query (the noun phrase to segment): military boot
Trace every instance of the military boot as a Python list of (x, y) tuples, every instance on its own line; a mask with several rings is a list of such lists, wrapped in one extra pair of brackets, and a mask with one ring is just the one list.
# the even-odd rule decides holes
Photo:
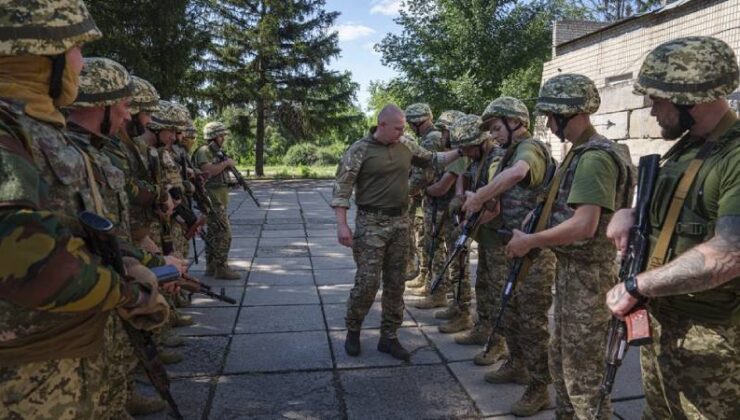
[(158, 352), (161, 362), (166, 365), (171, 364), (175, 364), (180, 362), (184, 359), (181, 353), (175, 351), (163, 349)]
[(473, 327), (474, 323), (473, 324), (472, 318), (469, 313), (465, 312), (465, 313), (460, 312), (459, 315), (451, 319), (447, 322), (443, 324), (438, 326), (438, 330), (442, 333), (447, 334), (455, 333), (467, 330)]
[(474, 325), (472, 329), (462, 334), (455, 337), (455, 343), (463, 345), (481, 345), (485, 344), (487, 340), (491, 330), (491, 328), (483, 325), (483, 324), (479, 322)]
[(505, 357), (507, 352), (504, 340), (500, 336), (496, 336), (488, 352), (482, 351), (475, 356), (473, 360), (476, 365), (482, 366), (486, 366), (494, 364), (502, 358)]
[(238, 280), (242, 277), (239, 273), (232, 270), (226, 265), (220, 267), (216, 267), (215, 272), (215, 279), (232, 280)]
[(353, 356), (358, 356), (361, 352), (360, 335), (360, 331), (354, 331), (348, 330), (347, 333), (345, 343), (345, 350), (348, 355)]
[(160, 337), (160, 342), (163, 346), (168, 347), (181, 347), (184, 343), (184, 339), (171, 330), (164, 330)]
[(408, 294), (413, 295), (411, 296), (425, 297), (430, 295), (429, 291), (426, 285), (425, 285), (418, 288), (407, 288)]
[(512, 403), (511, 410), (512, 414), (522, 417), (532, 416), (545, 408), (549, 405), (550, 401), (548, 390), (546, 384), (538, 384), (530, 383), (521, 398), (513, 404)]
[(194, 324), (194, 320), (193, 320), (192, 316), (180, 313), (179, 311), (171, 311), (171, 315), (174, 317), (171, 323), (174, 328), (189, 326)]
[(423, 299), (419, 301), (414, 303), (413, 306), (419, 309), (430, 309), (442, 307), (446, 306), (447, 302), (445, 293), (439, 292), (427, 296)]
[(426, 273), (420, 273), (420, 274), (411, 280), (407, 281), (405, 285), (407, 289), (414, 288), (418, 288), (426, 286)]
[(151, 397), (145, 396), (137, 391), (133, 391), (129, 396), (129, 398), (126, 404), (126, 410), (130, 415), (135, 416), (146, 415), (160, 412), (166, 409), (167, 405), (165, 401), (157, 397)]
[(445, 320), (449, 320), (458, 316), (460, 312), (459, 307), (455, 301), (450, 302), (447, 307), (447, 308), (443, 310), (435, 312), (433, 316), (437, 319)]
[(516, 359), (512, 360), (511, 356), (498, 370), (492, 371), (485, 374), (484, 378), (487, 382), (495, 384), (508, 383), (514, 383), (524, 385), (529, 382), (529, 376), (522, 363)]
[(388, 353), (395, 358), (401, 360), (406, 361), (410, 361), (410, 354), (401, 344), (397, 338), (390, 339), (385, 337), (381, 337), (378, 343), (377, 349), (381, 352)]

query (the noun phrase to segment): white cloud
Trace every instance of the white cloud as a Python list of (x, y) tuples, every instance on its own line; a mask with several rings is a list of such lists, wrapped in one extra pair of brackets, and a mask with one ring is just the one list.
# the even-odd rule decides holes
[(399, 14), (399, 11), (402, 5), (402, 0), (374, 0), (373, 5), (370, 10), (370, 14), (380, 14), (388, 16), (395, 16)]
[(358, 39), (372, 35), (376, 32), (374, 29), (364, 25), (358, 24), (348, 23), (344, 24), (336, 25), (331, 28), (331, 31), (337, 32), (340, 41), (350, 41)]

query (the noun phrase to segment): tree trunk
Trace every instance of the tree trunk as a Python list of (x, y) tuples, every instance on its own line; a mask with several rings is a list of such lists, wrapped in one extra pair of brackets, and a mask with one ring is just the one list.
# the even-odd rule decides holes
[(259, 96), (256, 101), (257, 111), (256, 131), (255, 150), (255, 172), (257, 176), (264, 176), (264, 147), (265, 125), (265, 116), (263, 99)]

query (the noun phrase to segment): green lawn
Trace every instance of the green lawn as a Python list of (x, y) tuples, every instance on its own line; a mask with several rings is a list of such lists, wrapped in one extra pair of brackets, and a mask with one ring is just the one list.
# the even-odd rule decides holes
[[(333, 178), (336, 171), (336, 165), (298, 166), (276, 165), (266, 166), (264, 168), (265, 175), (264, 178), (284, 178), (288, 179), (293, 178)], [(249, 178), (254, 178), (254, 165), (239, 165), (238, 168), (244, 175), (249, 174)]]

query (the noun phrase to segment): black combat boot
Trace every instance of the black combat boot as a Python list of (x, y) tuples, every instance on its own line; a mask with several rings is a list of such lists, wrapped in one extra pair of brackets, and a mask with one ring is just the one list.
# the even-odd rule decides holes
[(391, 338), (381, 337), (378, 343), (377, 349), (381, 352), (388, 353), (395, 358), (405, 361), (410, 361), (410, 354), (401, 344), (397, 338), (389, 339)]
[(361, 352), (360, 335), (360, 331), (354, 331), (348, 330), (345, 342), (345, 350), (348, 355), (353, 356), (358, 356)]

